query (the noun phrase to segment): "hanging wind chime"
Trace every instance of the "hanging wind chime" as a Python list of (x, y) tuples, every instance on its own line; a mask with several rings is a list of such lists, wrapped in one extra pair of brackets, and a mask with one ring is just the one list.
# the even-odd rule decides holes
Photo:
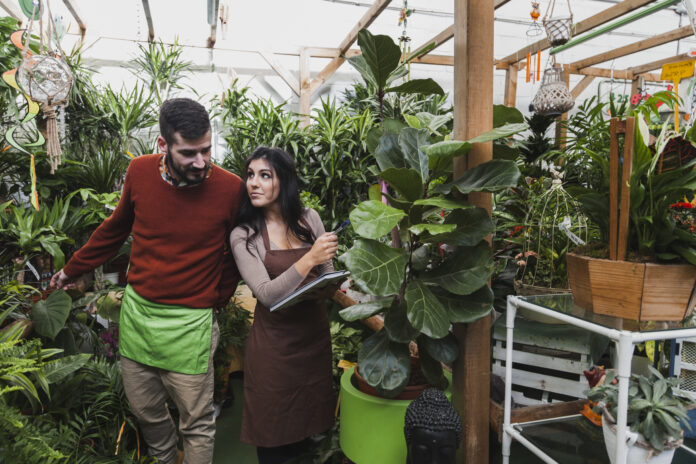
[[(408, 0), (404, 0), (403, 5), (399, 13), (398, 25), (403, 27), (401, 36), (399, 38), (400, 46), (401, 50), (402, 62), (407, 59), (411, 52), (411, 45), (410, 47), (411, 38), (407, 34), (407, 25), (408, 17), (410, 17), (414, 10), (408, 8)], [(410, 61), (408, 65), (408, 76), (410, 79)]]
[[(536, 50), (538, 51), (534, 54), (528, 51), (526, 58), (526, 83), (533, 83), (539, 81), (540, 74), (541, 50)], [(526, 33), (528, 40), (535, 42), (538, 36), (539, 36), (544, 32), (538, 22), (538, 18), (540, 17), (539, 2), (531, 1), (532, 10), (529, 14), (533, 21)]]

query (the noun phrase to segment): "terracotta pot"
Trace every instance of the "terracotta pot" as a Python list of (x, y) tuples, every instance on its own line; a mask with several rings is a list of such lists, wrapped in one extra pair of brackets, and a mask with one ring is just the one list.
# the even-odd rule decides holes
[(569, 279), (575, 303), (581, 307), (599, 314), (643, 321), (680, 321), (690, 314), (696, 304), (696, 266), (681, 264), (638, 263), (586, 257), (573, 253), (567, 253), (567, 260)]
[[(403, 400), (412, 400), (418, 397), (425, 388), (431, 385), (424, 381), (425, 382), (414, 385), (407, 385), (401, 393), (392, 399)], [(358, 390), (366, 394), (377, 397), (384, 397), (378, 394), (377, 390), (368, 383), (359, 373), (357, 365), (354, 371), (354, 377), (356, 380)], [(411, 376), (413, 377), (415, 370), (423, 378), (420, 367), (419, 359), (411, 357)]]

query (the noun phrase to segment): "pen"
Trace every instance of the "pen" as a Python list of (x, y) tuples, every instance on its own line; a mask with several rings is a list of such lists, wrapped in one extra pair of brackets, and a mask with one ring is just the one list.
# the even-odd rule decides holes
[(331, 232), (331, 233), (335, 234), (339, 234), (341, 232), (350, 224), (350, 220), (345, 220), (342, 224), (338, 225), (340, 226)]

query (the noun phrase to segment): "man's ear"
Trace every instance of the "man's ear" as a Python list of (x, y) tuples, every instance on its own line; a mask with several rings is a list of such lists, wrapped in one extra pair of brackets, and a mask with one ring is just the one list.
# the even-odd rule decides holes
[(159, 149), (161, 153), (166, 155), (168, 152), (168, 145), (166, 141), (162, 136), (158, 136), (157, 143)]

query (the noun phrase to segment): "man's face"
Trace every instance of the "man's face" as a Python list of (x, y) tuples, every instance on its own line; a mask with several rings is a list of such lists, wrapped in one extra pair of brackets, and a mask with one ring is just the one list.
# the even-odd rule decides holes
[(176, 176), (190, 184), (196, 184), (204, 181), (210, 168), (211, 146), (211, 133), (209, 130), (205, 135), (198, 139), (183, 139), (178, 132), (174, 133), (174, 142), (168, 145), (166, 141), (161, 135), (158, 139), (158, 145), (162, 153), (167, 157), (167, 161), (171, 169)]

